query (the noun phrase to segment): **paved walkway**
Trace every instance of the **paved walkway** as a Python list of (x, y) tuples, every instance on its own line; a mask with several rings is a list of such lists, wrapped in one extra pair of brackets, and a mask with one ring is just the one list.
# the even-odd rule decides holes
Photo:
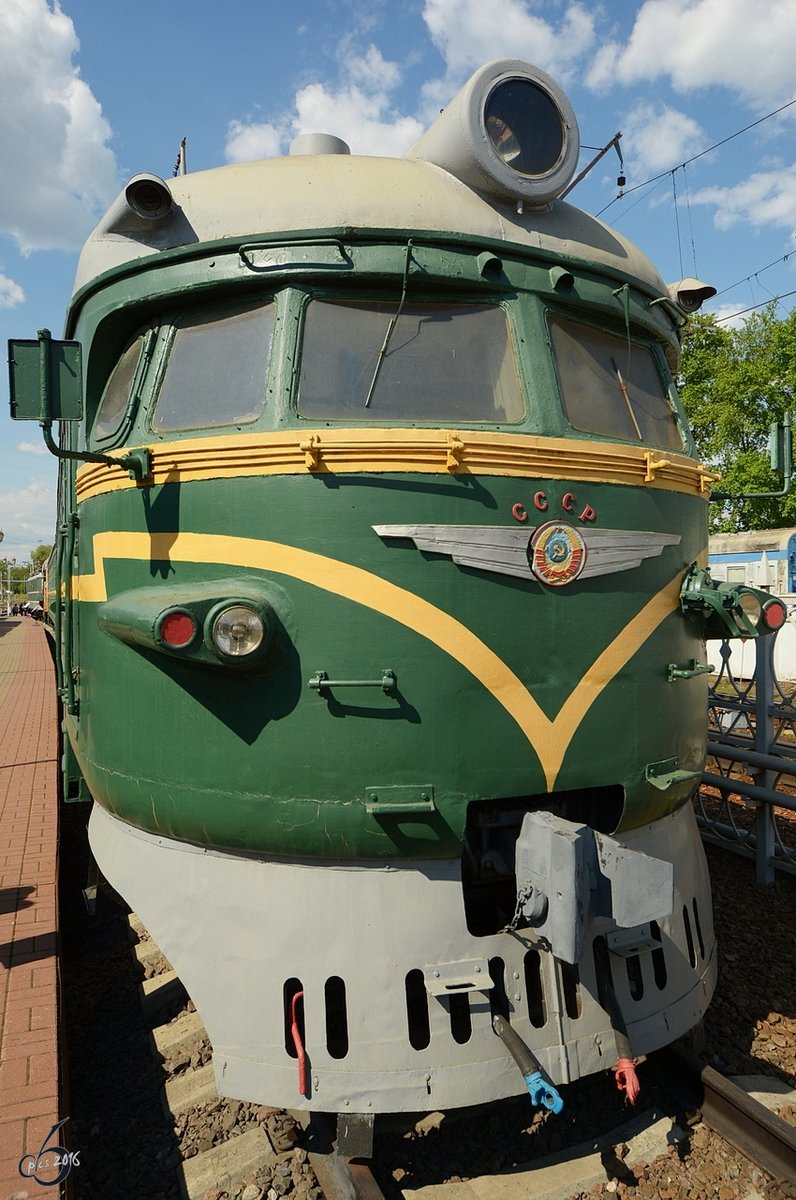
[[(44, 627), (28, 618), (0, 618), (0, 1200), (37, 1196), (58, 1200), (59, 1186), (42, 1186), (60, 1173), (49, 1155), (36, 1164), (36, 1156), (59, 1117), (60, 1069), (58, 1043), (58, 960), (57, 837), (58, 825), (56, 707), (53, 663)], [(18, 1170), (23, 1154), (34, 1156), (22, 1164), (40, 1180), (22, 1178)]]

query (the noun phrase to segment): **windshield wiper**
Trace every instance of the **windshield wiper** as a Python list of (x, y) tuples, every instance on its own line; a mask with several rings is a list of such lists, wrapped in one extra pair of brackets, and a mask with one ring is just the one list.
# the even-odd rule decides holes
[(386, 355), (392, 335), (405, 303), (413, 242), (409, 240), (407, 247), (401, 296), (398, 308), (390, 320), (385, 335), (377, 360), (365, 401), (364, 406), (369, 407), (383, 360)]
[(620, 369), (615, 359), (612, 356), (610, 360), (622, 395), (637, 435), (639, 442), (643, 440), (640, 428), (637, 421), (630, 399), (627, 386)]

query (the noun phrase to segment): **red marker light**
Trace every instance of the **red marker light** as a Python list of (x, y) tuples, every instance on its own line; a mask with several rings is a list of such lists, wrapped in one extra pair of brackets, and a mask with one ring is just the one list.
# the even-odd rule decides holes
[(763, 620), (766, 626), (771, 630), (779, 630), (784, 624), (787, 619), (787, 610), (784, 604), (780, 600), (776, 599), (768, 602), (763, 606), (762, 613)]
[(187, 646), (194, 638), (196, 634), (196, 626), (194, 620), (189, 614), (182, 612), (173, 612), (166, 615), (160, 623), (160, 636), (164, 644), (170, 648), (178, 649)]

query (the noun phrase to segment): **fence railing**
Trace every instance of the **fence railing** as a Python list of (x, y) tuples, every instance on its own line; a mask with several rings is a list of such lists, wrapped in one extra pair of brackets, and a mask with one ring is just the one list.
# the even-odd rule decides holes
[(761, 883), (772, 883), (778, 870), (796, 874), (796, 682), (781, 684), (774, 673), (774, 636), (756, 640), (754, 675), (741, 676), (733, 673), (732, 642), (720, 642), (721, 665), (709, 693), (709, 736), (706, 768), (696, 800), (697, 817), (704, 841), (730, 849), (756, 860), (756, 879)]

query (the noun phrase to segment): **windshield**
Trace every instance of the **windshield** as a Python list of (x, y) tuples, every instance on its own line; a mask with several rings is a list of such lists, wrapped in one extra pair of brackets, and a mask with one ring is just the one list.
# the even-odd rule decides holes
[(577, 429), (619, 439), (682, 450), (683, 442), (676, 418), (658, 362), (651, 348), (592, 327), (554, 317), (549, 321), (561, 396), (567, 420)]
[(153, 428), (158, 431), (175, 431), (254, 422), (263, 410), (274, 320), (273, 304), (242, 309), (204, 310), (201, 314), (186, 316), (177, 322), (153, 417)]
[[(310, 302), (306, 315), (298, 408), (302, 417), (351, 421), (382, 420), (504, 423), (520, 421), (525, 413), (505, 313), (496, 305), (436, 303), (405, 303), (396, 318), (397, 303), (325, 301)], [(395, 319), (384, 356), (379, 359), (389, 324)]]

